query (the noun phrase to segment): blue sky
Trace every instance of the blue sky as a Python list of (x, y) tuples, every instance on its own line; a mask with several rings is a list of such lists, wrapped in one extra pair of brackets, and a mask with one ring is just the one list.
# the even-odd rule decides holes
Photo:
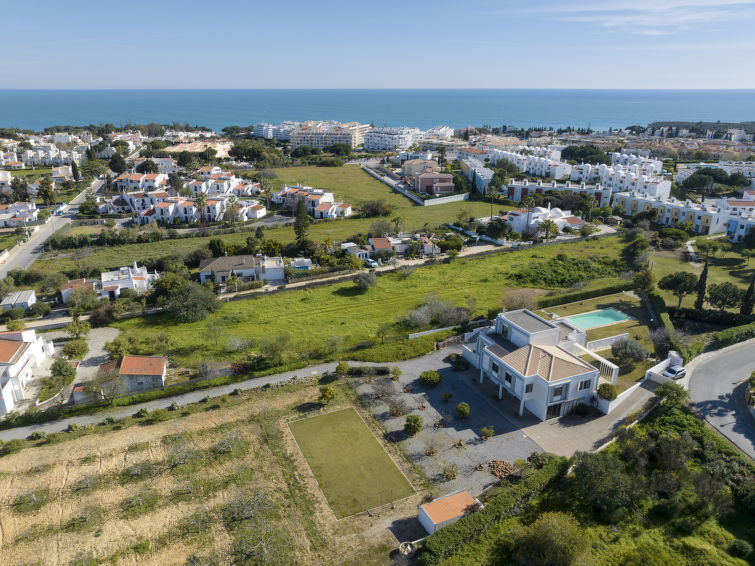
[(40, 1), (35, 3), (9, 2), (2, 9), (4, 45), (13, 46), (0, 61), (0, 88), (550, 88), (755, 88), (755, 0), (597, 0), (513, 2), (508, 0), (348, 2), (344, 1), (218, 0), (211, 2), (164, 0), (118, 2)]

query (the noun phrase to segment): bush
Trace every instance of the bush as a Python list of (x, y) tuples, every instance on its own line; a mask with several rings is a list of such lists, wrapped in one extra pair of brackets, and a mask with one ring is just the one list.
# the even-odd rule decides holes
[(486, 427), (482, 427), (480, 431), (482, 436), (488, 438), (490, 438), (494, 436), (495, 432), (494, 433), (494, 429), (491, 425)]
[(547, 296), (540, 298), (537, 302), (539, 307), (542, 308), (569, 303), (621, 292), (633, 289), (633, 282), (627, 282), (595, 289), (584, 291)]
[(135, 419), (136, 418), (144, 418), (148, 416), (150, 411), (146, 408), (142, 408), (134, 414)]
[(715, 334), (714, 337), (713, 344), (715, 348), (721, 348), (741, 342), (749, 339), (755, 337), (755, 322), (745, 325), (728, 328)]
[(575, 407), (574, 408), (574, 413), (579, 416), (582, 417), (586, 417), (590, 412), (590, 406), (584, 403), (577, 403)]
[(571, 513), (547, 512), (539, 516), (534, 523), (525, 529), (515, 542), (517, 563), (522, 565), (539, 564), (557, 566), (568, 566), (574, 563), (584, 553), (587, 542), (586, 534)]
[(410, 415), (406, 417), (404, 429), (410, 436), (416, 435), (422, 428), (423, 424), (423, 420), (421, 416), (417, 415)]
[(354, 282), (359, 289), (365, 291), (377, 285), (377, 275), (373, 272), (362, 272), (357, 274), (354, 278)]
[(81, 359), (88, 353), (88, 346), (85, 339), (75, 339), (67, 342), (64, 346), (62, 352), (65, 356), (71, 359)]
[(51, 307), (48, 303), (42, 302), (35, 302), (30, 308), (30, 314), (37, 316), (44, 316), (48, 315), (51, 311)]
[(449, 402), (452, 397), (452, 393), (448, 392), (443, 392), (442, 395), (444, 402)]
[(43, 439), (45, 436), (45, 432), (41, 431), (35, 431), (28, 437), (30, 441), (31, 440), (35, 441)]
[(631, 360), (634, 361), (643, 361), (648, 358), (649, 352), (636, 340), (627, 338), (623, 338), (614, 342), (611, 346), (612, 355), (617, 358), (622, 362)]
[(17, 320), (23, 318), (26, 314), (25, 308), (20, 307), (15, 307), (8, 309), (3, 312), (3, 317), (7, 320)]
[(457, 414), (460, 418), (464, 419), (468, 418), (471, 413), (471, 409), (468, 403), (462, 402), (456, 406), (456, 410)]
[(79, 430), (80, 429), (79, 425), (78, 425), (74, 423), (70, 423), (67, 428), (66, 431), (69, 432), (75, 432)]
[(7, 320), (6, 326), (8, 331), (19, 331), (25, 329), (25, 322), (22, 320)]
[(501, 494), (488, 501), (484, 508), (440, 529), (426, 539), (418, 559), (420, 566), (437, 565), (464, 548), (470, 542), (481, 537), (490, 527), (494, 527), (502, 521), (520, 513), (523, 506), (536, 497), (554, 480), (565, 474), (569, 464), (568, 460), (550, 455), (553, 460), (531, 475)]
[(735, 539), (731, 544), (729, 549), (730, 554), (743, 558), (747, 556), (752, 552), (753, 548), (752, 544), (745, 540), (741, 539)]
[(430, 387), (434, 387), (438, 385), (442, 378), (439, 372), (431, 370), (427, 370), (429, 371), (424, 371), (420, 374), (419, 378), (423, 385)]
[(603, 383), (598, 387), (597, 392), (600, 397), (606, 400), (611, 401), (615, 400), (618, 395), (616, 386), (608, 383)]
[(75, 376), (75, 370), (68, 361), (62, 358), (56, 358), (53, 363), (51, 367), (51, 372), (53, 376), (65, 379), (72, 378)]
[(335, 369), (335, 373), (340, 376), (345, 376), (349, 371), (349, 365), (347, 362), (343, 361), (338, 363)]

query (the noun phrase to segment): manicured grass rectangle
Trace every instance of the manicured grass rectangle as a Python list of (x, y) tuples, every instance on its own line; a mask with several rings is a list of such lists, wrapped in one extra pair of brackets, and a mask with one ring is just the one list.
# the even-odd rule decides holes
[(355, 410), (350, 408), (292, 422), (289, 426), (323, 493), (338, 519), (358, 513), (411, 495), (414, 491), (409, 482)]

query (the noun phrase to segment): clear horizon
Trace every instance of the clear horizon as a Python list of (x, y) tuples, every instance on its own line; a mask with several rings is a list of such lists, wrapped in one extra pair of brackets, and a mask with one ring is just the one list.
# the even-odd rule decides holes
[(356, 6), (343, 0), (314, 4), (295, 0), (284, 5), (258, 1), (226, 0), (208, 6), (195, 0), (156, 2), (135, 0), (126, 6), (106, 2), (93, 9), (90, 2), (73, 0), (63, 6), (51, 0), (41, 0), (34, 11), (18, 3), (4, 7), (4, 39), (14, 47), (13, 55), (0, 60), (4, 89), (13, 90), (218, 90), (207, 85), (222, 85), (221, 90), (451, 89), (469, 82), (472, 89), (530, 89), (589, 90), (755, 90), (755, 72), (750, 62), (755, 49), (752, 31), (755, 20), (755, 0), (639, 0), (629, 5), (613, 5), (593, 0), (568, 1), (546, 0), (532, 6), (486, 0), (463, 4), (446, 0), (409, 3), (387, 0), (378, 9)]

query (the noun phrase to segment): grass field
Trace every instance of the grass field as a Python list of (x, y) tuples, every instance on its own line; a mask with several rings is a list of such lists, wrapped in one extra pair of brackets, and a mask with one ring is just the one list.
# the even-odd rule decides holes
[(415, 492), (411, 485), (355, 410), (350, 408), (292, 422), (289, 426), (319, 485), (338, 519), (407, 497)]
[[(227, 323), (227, 335), (211, 340), (206, 338), (207, 321), (179, 325), (170, 317), (162, 315), (131, 318), (114, 324), (128, 336), (133, 335), (145, 341), (157, 333), (168, 333), (176, 345), (172, 354), (176, 362), (182, 365), (195, 366), (204, 360), (224, 360), (230, 357), (224, 348), (228, 336), (237, 336), (256, 343), (270, 336), (289, 335), (291, 340), (287, 347), (288, 356), (321, 358), (320, 352), (330, 337), (341, 337), (345, 349), (366, 340), (375, 340), (378, 325), (394, 322), (422, 304), (426, 296), (432, 293), (461, 305), (475, 300), (475, 313), (487, 315), (487, 310), (501, 308), (505, 290), (516, 285), (507, 276), (519, 267), (535, 260), (545, 260), (561, 253), (576, 257), (614, 258), (621, 244), (617, 238), (605, 238), (591, 241), (553, 245), (466, 258), (419, 268), (406, 278), (395, 272), (379, 276), (377, 286), (363, 293), (351, 282), (285, 292), (226, 304), (208, 320), (219, 319)], [(617, 277), (589, 282), (588, 288), (619, 282)], [(327, 347), (328, 352), (333, 355), (333, 347)]]
[(11, 171), (12, 176), (25, 177), (28, 182), (44, 175), (49, 175), (53, 169), (49, 168), (24, 169)]

